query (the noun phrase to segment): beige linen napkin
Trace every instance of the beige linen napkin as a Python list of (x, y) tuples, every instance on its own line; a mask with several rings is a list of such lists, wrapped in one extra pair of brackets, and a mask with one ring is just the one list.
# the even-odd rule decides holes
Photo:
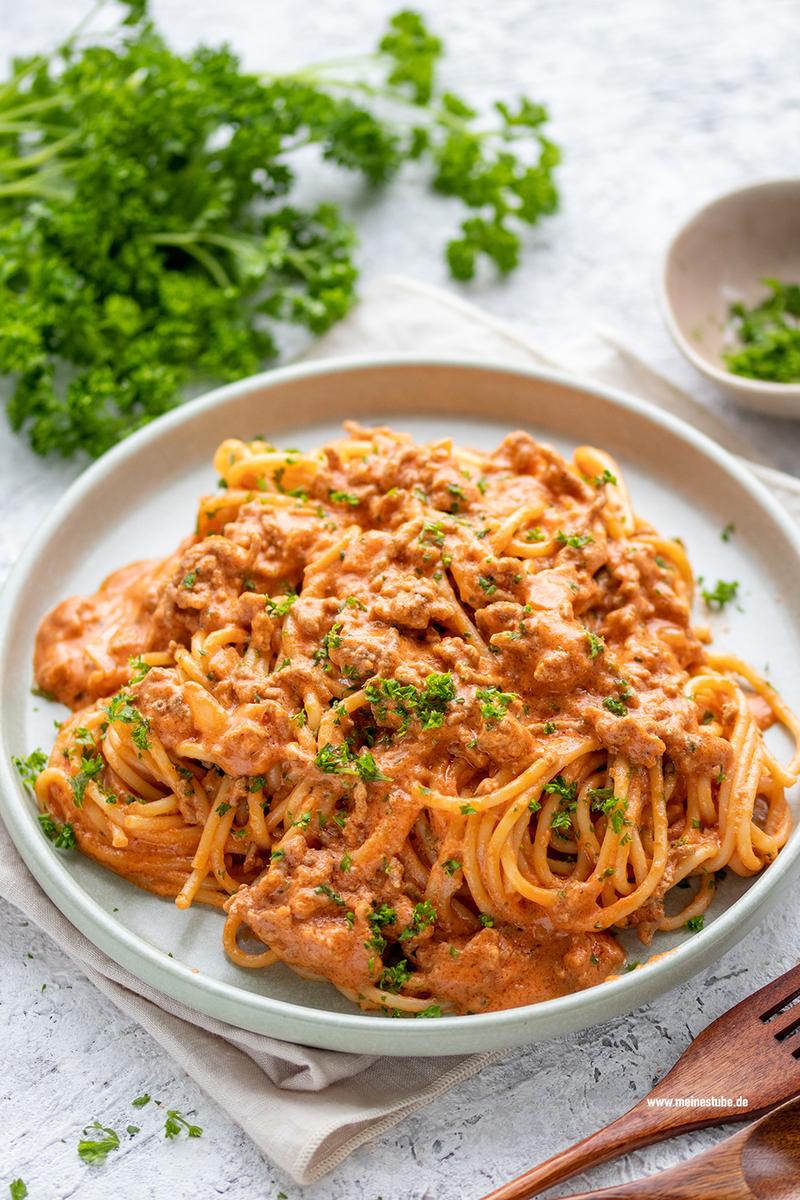
[[(17, 854), (0, 823), (0, 894), (20, 909), (70, 955), (78, 968), (125, 1013), (137, 1020), (230, 1115), (270, 1159), (302, 1185), (331, 1170), (354, 1149), (479, 1070), (497, 1055), (485, 1054), (466, 1057), (387, 1059), (316, 1050), (241, 1030), (194, 1012), (138, 980), (89, 943), (44, 895)], [(716, 416), (655, 373), (607, 334), (575, 347), (556, 364), (544, 357), (520, 332), (444, 292), (400, 278), (386, 278), (369, 285), (355, 310), (305, 356), (314, 358), (377, 352), (481, 357), (507, 363), (559, 365), (630, 392), (672, 411), (745, 458), (749, 451)], [(766, 466), (750, 465), (800, 521), (800, 482)]]

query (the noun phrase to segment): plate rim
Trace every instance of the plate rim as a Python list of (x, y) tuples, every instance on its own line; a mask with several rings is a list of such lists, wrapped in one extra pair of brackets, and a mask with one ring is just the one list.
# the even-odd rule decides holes
[[(198, 971), (173, 958), (115, 920), (81, 885), (29, 820), (30, 797), (4, 753), (0, 757), (0, 814), (20, 855), (52, 902), (90, 942), (138, 979), (193, 1009), (228, 1025), (325, 1048), (399, 1055), (424, 1053), (443, 1055), (530, 1042), (598, 1024), (633, 1009), (676, 986), (719, 957), (763, 917), (800, 865), (800, 824), (777, 859), (703, 931), (639, 969), (591, 988), (517, 1008), (460, 1016), (443, 1016), (432, 1022), (385, 1021), (368, 1015), (314, 1008), (250, 991)], [(6, 690), (16, 685), (6, 680), (10, 622), (33, 562), (59, 526), (95, 484), (112, 475), (119, 464), (176, 427), (195, 422), (246, 394), (317, 376), (395, 367), (440, 367), (511, 375), (567, 387), (602, 399), (674, 434), (720, 466), (782, 530), (800, 563), (800, 530), (779, 502), (746, 466), (720, 445), (679, 418), (624, 391), (566, 372), (479, 357), (442, 355), (375, 354), (339, 356), (278, 367), (217, 388), (159, 417), (97, 459), (66, 489), (18, 557), (0, 593), (0, 730)], [(594, 1002), (597, 1013), (587, 1022), (584, 1010)]]

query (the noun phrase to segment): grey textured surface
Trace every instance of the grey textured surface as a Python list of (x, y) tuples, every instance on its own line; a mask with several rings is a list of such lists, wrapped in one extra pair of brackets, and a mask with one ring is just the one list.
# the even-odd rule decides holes
[[(599, 321), (615, 326), (658, 368), (712, 403), (718, 403), (672, 349), (656, 307), (652, 280), (666, 238), (683, 215), (712, 195), (743, 182), (795, 172), (800, 82), (796, 67), (800, 25), (796, 0), (768, 0), (756, 11), (742, 0), (620, 0), (604, 6), (589, 0), (496, 0), (433, 0), (425, 6), (448, 41), (448, 81), (480, 101), (522, 89), (550, 104), (555, 138), (565, 147), (562, 212), (535, 232), (523, 268), (505, 284), (486, 279), (466, 290), (472, 299), (533, 332), (546, 347), (556, 349)], [(18, 1175), (26, 1180), (32, 1200), (188, 1197), (217, 1195), (242, 1200), (300, 1195), (154, 1043), (97, 994), (56, 948), (4, 905), (0, 1037), (5, 1065), (0, 1098), (0, 1186)], [(704, 1024), (796, 960), (800, 922), (788, 905), (708, 973), (632, 1016), (585, 1034), (514, 1053), (354, 1155), (332, 1175), (302, 1192), (308, 1200), (454, 1200), (475, 1196), (612, 1118), (643, 1094)], [(293, 2), (289, 0), (155, 0), (155, 13), (175, 45), (228, 39), (243, 52), (247, 65), (278, 69), (371, 44), (394, 3), (384, 0)], [(371, 199), (310, 163), (307, 192), (337, 197), (359, 213), (364, 276), (395, 270), (444, 284), (439, 250), (454, 222), (454, 211), (407, 174), (387, 196)], [(32, 528), (74, 473), (73, 468), (38, 461), (0, 425), (0, 475), (6, 500), (0, 523), (0, 574), (5, 574)], [(84, 6), (72, 0), (0, 0), (0, 57), (37, 50), (74, 22)], [(777, 466), (800, 469), (800, 427), (723, 411)], [(723, 1135), (707, 1131), (641, 1153), (593, 1174), (592, 1186), (662, 1167)], [(121, 1130), (131, 1121), (143, 1127), (103, 1168), (86, 1168), (74, 1153), (81, 1127), (96, 1118)], [(129, 1100), (144, 1091), (196, 1117), (205, 1130), (203, 1139), (165, 1144), (153, 1105), (137, 1114)]]

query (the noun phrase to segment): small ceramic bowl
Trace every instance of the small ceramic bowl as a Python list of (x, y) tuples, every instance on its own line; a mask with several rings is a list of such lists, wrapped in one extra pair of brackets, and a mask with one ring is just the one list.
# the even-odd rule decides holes
[(759, 183), (720, 197), (700, 210), (675, 234), (666, 251), (660, 278), (661, 299), (668, 327), (680, 350), (702, 374), (718, 385), (732, 400), (747, 408), (785, 417), (800, 418), (800, 384), (773, 383), (736, 375), (727, 370), (721, 354), (735, 343), (730, 333), (729, 307), (738, 300), (750, 307), (768, 295), (763, 280), (769, 276), (788, 283), (800, 282), (800, 178)]

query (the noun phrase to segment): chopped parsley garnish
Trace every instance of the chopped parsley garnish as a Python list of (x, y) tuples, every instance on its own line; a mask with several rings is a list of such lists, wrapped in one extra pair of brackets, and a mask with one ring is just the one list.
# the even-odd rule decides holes
[(560, 545), (567, 546), (574, 548), (582, 548), (594, 541), (593, 536), (588, 534), (568, 534), (561, 530), (556, 533), (556, 540)]
[(495, 925), (494, 917), (486, 913), (479, 913), (479, 923), (485, 928), (491, 928)]
[(400, 934), (400, 941), (417, 937), (423, 930), (435, 923), (437, 912), (430, 900), (425, 900), (415, 904), (412, 911), (412, 921)]
[(394, 679), (378, 679), (365, 686), (364, 693), (379, 720), (385, 720), (390, 710), (401, 718), (401, 723), (398, 732), (404, 734), (413, 720), (417, 720), (423, 730), (441, 727), (449, 705), (456, 697), (456, 686), (451, 673), (435, 673), (428, 675), (421, 690), (412, 684), (404, 684)]
[(327, 742), (315, 757), (315, 765), (326, 774), (340, 774), (360, 777), (364, 782), (381, 781), (388, 781), (389, 777), (381, 772), (371, 751), (363, 749), (357, 756), (346, 742), (335, 746)]
[(101, 755), (96, 756), (84, 756), (81, 760), (79, 772), (70, 778), (70, 783), (72, 790), (75, 807), (82, 807), (86, 788), (89, 782), (100, 774), (103, 769), (104, 763)]
[(478, 584), (482, 591), (488, 596), (493, 595), (497, 590), (497, 584), (493, 577), (480, 575), (478, 578)]
[(741, 376), (785, 384), (800, 382), (800, 284), (782, 282), (771, 277), (762, 281), (769, 290), (768, 297), (749, 309), (741, 301), (730, 306), (729, 312), (740, 346), (724, 353), (723, 357), (728, 370)]
[(561, 809), (554, 813), (551, 822), (551, 828), (561, 831), (570, 829), (572, 821), (569, 811)]
[(685, 923), (686, 929), (692, 932), (696, 932), (701, 931), (704, 927), (704, 914), (698, 914), (688, 919)]
[(130, 680), (131, 683), (137, 683), (142, 681), (151, 668), (150, 664), (146, 662), (142, 656), (131, 656), (129, 659), (129, 666), (132, 672)]
[(624, 826), (631, 824), (630, 820), (625, 816), (628, 805), (627, 800), (623, 800), (614, 794), (613, 788), (605, 787), (603, 788), (589, 788), (588, 793), (593, 811), (600, 812), (607, 817), (614, 833), (620, 834)]
[(447, 491), (455, 498), (451, 507), (451, 512), (458, 513), (459, 509), (459, 500), (465, 500), (466, 496), (463, 490), (459, 484), (450, 481), (447, 486)]
[(476, 486), (481, 494), (481, 495), (485, 495), (488, 486), (488, 482), (487, 478), (482, 476), (476, 482)]
[(463, 815), (468, 815), (476, 813), (477, 809), (472, 805), (468, 803), (460, 805), (460, 813)]
[(608, 468), (604, 468), (602, 473), (595, 476), (593, 481), (596, 488), (608, 484), (616, 485), (618, 481), (616, 477)]
[(194, 588), (197, 578), (197, 570), (192, 570), (185, 575), (182, 581), (182, 589), (191, 590)]
[(728, 522), (722, 530), (720, 535), (723, 542), (729, 542), (736, 530), (736, 526), (734, 522)]
[(375, 985), (380, 989), (389, 992), (398, 992), (411, 977), (411, 972), (408, 967), (407, 959), (401, 959), (396, 965), (383, 967)]
[(437, 1004), (433, 1004), (428, 1006), (424, 1009), (416, 1013), (416, 1019), (433, 1018), (441, 1017), (442, 1013), (441, 1007)]
[(330, 650), (337, 648), (341, 645), (341, 623), (335, 622), (324, 636), (320, 646), (312, 655), (313, 661), (319, 665), (326, 671), (330, 671)]
[(373, 911), (367, 916), (367, 921), (370, 927), (372, 935), (370, 939), (366, 944), (367, 948), (374, 949), (380, 954), (385, 948), (387, 943), (381, 931), (386, 926), (395, 924), (397, 920), (397, 914), (395, 909), (382, 902), (374, 907)]
[(546, 721), (543, 726), (543, 731), (545, 735), (552, 735), (556, 730), (556, 726), (554, 722), (550, 721)]
[(218, 804), (215, 810), (216, 814), (220, 816), (224, 816), (228, 812), (231, 810), (231, 805), (224, 801)]
[(366, 605), (355, 596), (349, 594), (342, 602), (339, 607), (340, 612), (349, 607), (355, 608), (361, 611), (366, 611)]
[(38, 814), (37, 819), (44, 834), (58, 849), (73, 849), (77, 844), (73, 826), (68, 822), (59, 827), (48, 812)]
[(721, 611), (726, 605), (737, 597), (739, 586), (738, 581), (730, 581), (718, 580), (716, 586), (713, 590), (703, 589), (701, 594), (707, 606), (712, 610)]
[(26, 1200), (29, 1194), (26, 1184), (21, 1178), (17, 1178), (9, 1183), (9, 1190), (10, 1200)]
[(494, 721), (502, 718), (506, 715), (509, 705), (519, 698), (516, 693), (504, 692), (496, 686), (492, 685), (485, 688), (476, 689), (476, 695), (483, 718), (487, 721)]
[(605, 643), (604, 639), (588, 630), (586, 630), (586, 637), (588, 645), (589, 656), (592, 660), (602, 654), (605, 648)]
[(37, 748), (24, 759), (17, 756), (12, 756), (12, 763), (16, 768), (24, 784), (29, 787), (33, 787), (39, 775), (47, 765), (48, 758), (45, 752)]
[(271, 616), (276, 617), (281, 617), (287, 614), (298, 598), (298, 594), (293, 591), (289, 591), (285, 595), (278, 597), (265, 597), (265, 607)]
[(353, 860), (351, 856), (347, 851), (345, 853), (340, 861), (339, 868), (345, 874), (351, 870)]
[(548, 794), (558, 794), (565, 800), (571, 803), (575, 801), (577, 793), (577, 781), (567, 782), (562, 775), (559, 774), (544, 786), (543, 791)]
[(418, 539), (420, 543), (429, 543), (438, 546), (442, 546), (444, 541), (444, 529), (441, 522), (426, 522), (423, 526)]
[(249, 778), (247, 788), (248, 793), (255, 793), (264, 789), (266, 782), (264, 775), (257, 775)]
[(145, 1093), (135, 1098), (132, 1102), (132, 1106), (140, 1109), (146, 1106), (151, 1100), (151, 1094)]
[(603, 706), (610, 712), (618, 716), (622, 716), (626, 715), (627, 711), (625, 704), (618, 698), (609, 696), (603, 699)]
[[(120, 1140), (116, 1131), (95, 1121), (83, 1131), (84, 1136), (78, 1143), (77, 1152), (82, 1161), (88, 1164), (100, 1164), (104, 1162), (110, 1152), (119, 1148)], [(87, 1138), (88, 1133), (96, 1132), (103, 1136), (92, 1138)]]
[(190, 1138), (198, 1138), (202, 1136), (203, 1132), (202, 1128), (197, 1125), (191, 1124), (181, 1113), (176, 1110), (168, 1110), (165, 1121), (164, 1132), (165, 1138), (170, 1139), (176, 1138), (183, 1129)]
[(539, 543), (546, 540), (546, 536), (540, 527), (537, 526), (530, 529), (525, 533), (524, 538), (525, 541), (531, 543)]
[(442, 865), (442, 870), (449, 876), (453, 876), (459, 869), (460, 871), (462, 865), (460, 861), (453, 859), (447, 859)]
[(324, 895), (339, 907), (345, 907), (345, 902), (340, 893), (332, 888), (327, 884), (323, 883), (315, 888), (315, 894)]
[(335, 503), (340, 503), (354, 508), (360, 505), (360, 497), (354, 494), (338, 490), (329, 490), (329, 498)]
[(139, 751), (147, 751), (150, 746), (149, 736), (150, 728), (150, 722), (140, 713), (135, 704), (134, 699), (129, 693), (119, 692), (112, 698), (104, 709), (108, 717), (109, 723), (119, 722), (130, 727), (131, 739)]

